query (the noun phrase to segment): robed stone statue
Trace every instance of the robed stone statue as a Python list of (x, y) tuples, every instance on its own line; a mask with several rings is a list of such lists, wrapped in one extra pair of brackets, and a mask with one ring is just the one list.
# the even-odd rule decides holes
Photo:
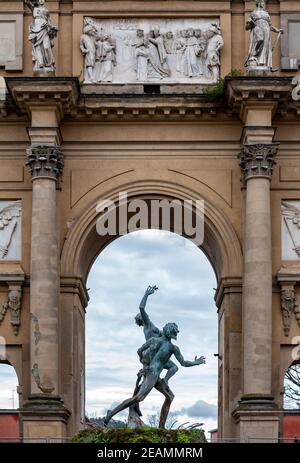
[(272, 31), (278, 34), (276, 45), (283, 31), (284, 30), (278, 29), (272, 25), (271, 19), (266, 7), (266, 2), (263, 0), (256, 0), (256, 9), (253, 10), (246, 24), (246, 30), (250, 30), (250, 42), (249, 53), (245, 65), (248, 71), (254, 70), (264, 72), (272, 71), (272, 55), (273, 51), (272, 44)]
[(57, 35), (58, 29), (51, 23), (49, 10), (45, 7), (45, 0), (25, 0), (25, 4), (30, 8), (32, 12), (33, 20), (29, 28), (29, 40), (32, 45), (32, 58), (34, 65), (33, 70), (35, 74), (41, 76), (54, 75), (55, 69), (55, 64), (53, 52), (54, 40)]

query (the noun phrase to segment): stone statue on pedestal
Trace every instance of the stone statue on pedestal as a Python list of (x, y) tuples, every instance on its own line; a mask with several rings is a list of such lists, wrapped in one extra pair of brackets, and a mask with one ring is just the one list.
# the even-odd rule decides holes
[(250, 30), (250, 44), (249, 53), (245, 65), (249, 73), (257, 71), (262, 73), (272, 71), (272, 52), (273, 54), (271, 32), (276, 32), (278, 36), (276, 44), (284, 30), (278, 29), (272, 25), (270, 16), (266, 8), (266, 2), (263, 0), (256, 0), (256, 9), (252, 11), (249, 19), (246, 25), (246, 30)]
[(32, 58), (34, 65), (34, 73), (39, 76), (55, 75), (55, 66), (54, 57), (52, 49), (54, 45), (54, 38), (57, 36), (58, 28), (51, 23), (49, 11), (45, 6), (45, 0), (25, 0), (25, 4), (32, 10), (33, 20), (29, 28), (29, 40), (32, 45)]
[[(205, 363), (205, 357), (195, 357), (195, 361), (188, 361), (183, 358), (179, 348), (172, 343), (172, 339), (176, 339), (179, 332), (178, 327), (175, 323), (167, 323), (161, 331), (151, 322), (145, 310), (146, 301), (149, 295), (154, 293), (158, 288), (155, 286), (149, 286), (146, 291), (140, 305), (140, 313), (136, 317), (136, 322), (139, 326), (143, 326), (146, 341), (138, 350), (139, 359), (143, 367), (139, 372), (133, 396), (125, 400), (112, 410), (108, 410), (104, 424), (107, 425), (114, 415), (127, 408), (130, 408), (130, 415), (141, 415), (138, 404), (146, 398), (154, 387), (165, 396), (165, 400), (161, 410), (159, 427), (164, 428), (174, 395), (168, 385), (168, 381), (178, 370), (177, 366), (170, 360), (173, 354), (182, 366), (189, 367)], [(163, 369), (167, 369), (167, 373), (164, 379), (160, 378)]]

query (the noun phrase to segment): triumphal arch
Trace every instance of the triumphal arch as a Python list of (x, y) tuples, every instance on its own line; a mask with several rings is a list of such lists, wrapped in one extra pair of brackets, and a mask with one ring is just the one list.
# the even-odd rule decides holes
[(28, 438), (69, 437), (84, 426), (85, 374), (85, 312), (88, 306), (87, 277), (93, 261), (112, 238), (98, 235), (96, 228), (98, 200), (107, 199), (118, 203), (119, 192), (126, 191), (129, 199), (203, 199), (205, 204), (204, 240), (201, 246), (214, 268), (218, 284), (215, 295), (219, 324), (219, 423), (219, 437), (276, 439), (280, 435), (283, 400), (283, 376), (294, 360), (300, 333), (300, 108), (297, 88), (300, 60), (300, 5), (298, 0), (259, 2), (245, 0), (149, 1), (62, 0), (26, 1), (11, 0), (0, 3), (0, 159), (0, 316), (1, 362), (11, 364), (18, 374), (20, 405), (24, 436)]

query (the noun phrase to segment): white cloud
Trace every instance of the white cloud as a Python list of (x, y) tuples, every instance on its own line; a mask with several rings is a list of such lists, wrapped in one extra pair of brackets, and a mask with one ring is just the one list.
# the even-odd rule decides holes
[(217, 415), (217, 407), (215, 404), (211, 404), (206, 402), (202, 400), (199, 400), (190, 406), (181, 410), (181, 413), (185, 414), (189, 417), (198, 418), (205, 418), (203, 419), (209, 418), (216, 419)]

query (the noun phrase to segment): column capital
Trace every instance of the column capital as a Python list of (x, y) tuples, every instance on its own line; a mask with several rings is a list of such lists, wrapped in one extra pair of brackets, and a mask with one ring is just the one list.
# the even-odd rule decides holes
[(226, 77), (226, 92), (228, 105), (236, 115), (237, 113), (245, 125), (268, 126), (272, 125), (272, 120), (276, 113), (286, 112), (292, 100), (292, 94), (293, 86), (291, 77), (258, 77), (243, 76), (239, 77)]
[(240, 164), (241, 169), (244, 176), (245, 181), (251, 178), (256, 177), (261, 177), (268, 178), (270, 181), (272, 176), (273, 171), (273, 167), (276, 163), (275, 159), (277, 154), (278, 148), (278, 143), (259, 143), (255, 144), (247, 144), (243, 145), (243, 149), (239, 156)]
[(32, 179), (45, 177), (51, 179), (56, 180), (62, 175), (63, 171), (64, 164), (63, 155), (60, 146), (54, 145), (55, 146), (47, 145), (34, 145), (27, 149), (27, 160), (26, 164), (29, 168), (29, 171), (32, 176)]

